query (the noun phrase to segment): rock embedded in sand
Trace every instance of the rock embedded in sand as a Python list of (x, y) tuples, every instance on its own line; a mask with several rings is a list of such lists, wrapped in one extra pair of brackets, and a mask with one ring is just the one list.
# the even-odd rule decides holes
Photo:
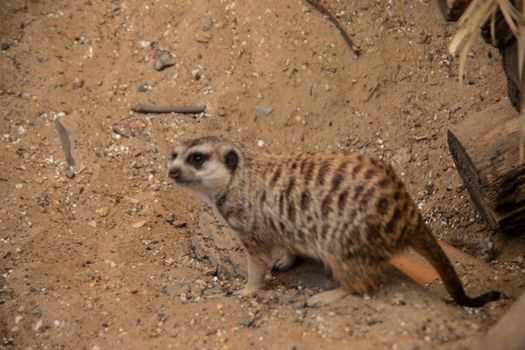
[(166, 51), (162, 50), (158, 50), (155, 54), (154, 59), (154, 67), (157, 71), (161, 71), (165, 69), (175, 65), (176, 64), (176, 60)]

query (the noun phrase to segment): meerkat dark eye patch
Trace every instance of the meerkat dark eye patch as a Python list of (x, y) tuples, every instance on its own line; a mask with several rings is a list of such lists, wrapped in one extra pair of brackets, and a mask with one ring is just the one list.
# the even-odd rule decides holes
[(187, 159), (186, 157), (186, 162), (196, 168), (200, 168), (204, 162), (208, 159), (209, 159), (209, 155), (204, 153), (196, 152), (188, 155)]
[(178, 155), (177, 153), (173, 151), (171, 154), (171, 160), (175, 160), (176, 159)]
[(239, 160), (239, 156), (235, 150), (231, 150), (227, 152), (225, 156), (225, 164), (228, 169), (232, 172), (234, 172), (236, 169), (238, 165)]

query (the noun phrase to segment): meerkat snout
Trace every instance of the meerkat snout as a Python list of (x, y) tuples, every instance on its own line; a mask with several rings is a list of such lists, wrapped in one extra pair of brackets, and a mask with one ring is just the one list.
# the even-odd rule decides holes
[(178, 178), (179, 178), (181, 173), (181, 169), (179, 167), (173, 166), (175, 167), (169, 167), (169, 172), (168, 170), (169, 176), (169, 177), (175, 180), (176, 182)]

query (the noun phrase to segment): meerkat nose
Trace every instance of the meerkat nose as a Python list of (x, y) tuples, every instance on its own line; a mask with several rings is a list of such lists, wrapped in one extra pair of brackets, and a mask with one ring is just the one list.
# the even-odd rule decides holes
[(169, 170), (169, 177), (176, 180), (180, 177), (181, 171), (182, 170), (178, 167), (171, 167)]

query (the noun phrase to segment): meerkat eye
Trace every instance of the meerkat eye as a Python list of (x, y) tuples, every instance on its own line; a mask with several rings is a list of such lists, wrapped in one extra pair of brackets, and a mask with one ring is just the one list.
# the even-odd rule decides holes
[(208, 157), (208, 156), (202, 153), (196, 152), (197, 153), (193, 153), (188, 156), (187, 161), (190, 164), (195, 166), (199, 166), (203, 164), (206, 159), (207, 161)]
[(174, 150), (171, 154), (171, 160), (175, 160), (177, 157), (178, 155)]

